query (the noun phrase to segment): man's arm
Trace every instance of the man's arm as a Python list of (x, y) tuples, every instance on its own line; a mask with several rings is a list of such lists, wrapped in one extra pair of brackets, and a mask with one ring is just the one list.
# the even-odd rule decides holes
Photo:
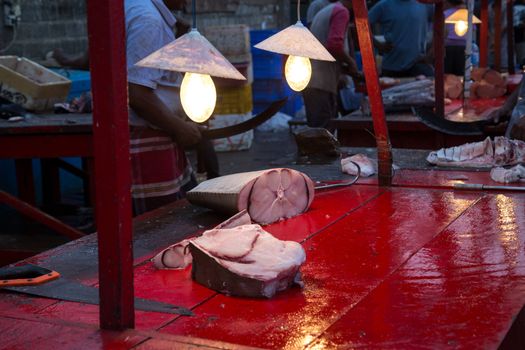
[(129, 102), (129, 106), (142, 118), (172, 136), (178, 144), (184, 147), (194, 145), (200, 141), (201, 135), (198, 126), (194, 123), (182, 119), (182, 117), (172, 114), (170, 110), (166, 107), (161, 99), (156, 95), (152, 89), (138, 84), (128, 83)]
[(329, 32), (326, 46), (328, 51), (332, 54), (337, 61), (341, 63), (344, 68), (346, 73), (354, 77), (358, 77), (359, 73), (356, 62), (345, 49), (345, 43), (348, 38), (346, 37), (349, 20), (349, 12), (345, 9), (334, 10), (331, 18)]
[(389, 52), (393, 49), (393, 44), (389, 42), (383, 41), (379, 41), (373, 34), (372, 28), (376, 23), (380, 23), (383, 16), (383, 7), (384, 5), (382, 1), (372, 6), (372, 7), (369, 13), (368, 19), (369, 19), (370, 30), (372, 37), (374, 47), (378, 49), (379, 53), (382, 54)]

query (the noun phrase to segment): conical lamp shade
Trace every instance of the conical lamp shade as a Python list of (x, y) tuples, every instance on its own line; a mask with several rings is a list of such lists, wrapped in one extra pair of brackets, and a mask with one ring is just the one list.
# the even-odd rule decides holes
[(286, 55), (306, 57), (312, 59), (327, 61), (335, 61), (335, 59), (317, 39), (301, 22), (297, 22), (297, 23), (279, 32), (254, 46), (259, 49)]
[(247, 80), (214, 46), (194, 28), (190, 33), (184, 35), (151, 54), (140, 61), (135, 65), (145, 67), (161, 69), (173, 71), (206, 74), (211, 76), (239, 80)]
[[(445, 23), (456, 23), (460, 21), (467, 22), (468, 20), (468, 10), (466, 9), (458, 9), (453, 13), (445, 19)], [(482, 23), (480, 19), (473, 15), (472, 18), (472, 23), (474, 24), (478, 24)]]

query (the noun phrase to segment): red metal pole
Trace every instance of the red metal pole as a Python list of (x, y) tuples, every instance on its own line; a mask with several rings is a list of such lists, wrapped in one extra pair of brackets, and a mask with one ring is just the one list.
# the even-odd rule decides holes
[(507, 0), (507, 12), (506, 10), (507, 18), (507, 37), (508, 59), (508, 70), (509, 74), (515, 74), (514, 55), (514, 40), (513, 17), (513, 0)]
[(494, 23), (494, 69), (500, 72), (501, 68), (501, 37), (502, 33), (501, 18), (501, 12), (502, 0), (494, 0), (494, 8), (495, 12)]
[(489, 30), (489, 19), (488, 4), (488, 0), (481, 0), (481, 15), (480, 36), (480, 67), (484, 68), (488, 66), (488, 52)]
[(128, 122), (125, 32), (124, 12), (123, 1), (87, 0), (91, 76), (93, 97), (93, 119), (97, 226), (98, 232), (100, 299), (100, 328), (119, 330), (134, 327), (134, 309), (132, 231), (130, 190), (131, 186), (131, 170), (129, 152), (129, 127)]
[(363, 66), (372, 115), (378, 154), (378, 180), (380, 186), (391, 186), (392, 182), (392, 152), (385, 116), (374, 53), (368, 19), (368, 13), (365, 0), (353, 0), (352, 5), (355, 16), (355, 21), (362, 58)]
[(444, 3), (441, 1), (435, 4), (434, 23), (434, 39), (433, 46), (434, 44), (435, 86), (435, 112), (437, 116), (444, 118), (444, 61), (445, 57), (444, 38)]

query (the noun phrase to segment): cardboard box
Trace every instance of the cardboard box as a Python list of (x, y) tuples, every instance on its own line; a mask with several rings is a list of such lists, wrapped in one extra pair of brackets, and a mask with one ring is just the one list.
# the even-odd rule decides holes
[(32, 111), (42, 111), (51, 110), (55, 103), (60, 103), (65, 101), (70, 89), (71, 81), (68, 79), (28, 59), (15, 56), (0, 56), (0, 97), (4, 98), (12, 102), (20, 105), (26, 109)]

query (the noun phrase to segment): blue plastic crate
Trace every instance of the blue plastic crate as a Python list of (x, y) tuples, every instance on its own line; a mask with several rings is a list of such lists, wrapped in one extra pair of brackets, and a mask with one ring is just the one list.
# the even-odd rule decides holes
[(82, 93), (90, 91), (91, 85), (90, 72), (83, 70), (77, 70), (61, 68), (52, 68), (53, 71), (67, 78), (72, 82), (69, 94), (67, 98), (68, 101), (76, 97), (79, 97)]
[(252, 56), (253, 64), (253, 73), (254, 79), (278, 79), (282, 78), (283, 74), (283, 56), (278, 54), (266, 54), (254, 55)]
[(284, 107), (281, 109), (281, 113), (282, 112), (289, 115), (293, 117), (295, 117), (296, 112), (300, 110), (304, 104), (301, 93), (294, 93), (294, 94), (288, 97), (288, 100)]
[(252, 88), (253, 102), (263, 102), (274, 101), (281, 98), (292, 95), (293, 92), (288, 85), (283, 79), (259, 79), (253, 81)]
[[(294, 117), (296, 112), (302, 107), (304, 103), (302, 97), (301, 93), (295, 93), (289, 97), (288, 95), (288, 100), (286, 104), (280, 110), (280, 112), (287, 114)], [(271, 102), (274, 102), (270, 100), (268, 101), (254, 101), (253, 108), (253, 114), (257, 114), (263, 111), (268, 108)]]
[(253, 47), (253, 46), (268, 38), (273, 35), (277, 33), (277, 29), (270, 29), (268, 30), (251, 30), (250, 33), (250, 45), (252, 48), (252, 52), (258, 51), (262, 51)]

